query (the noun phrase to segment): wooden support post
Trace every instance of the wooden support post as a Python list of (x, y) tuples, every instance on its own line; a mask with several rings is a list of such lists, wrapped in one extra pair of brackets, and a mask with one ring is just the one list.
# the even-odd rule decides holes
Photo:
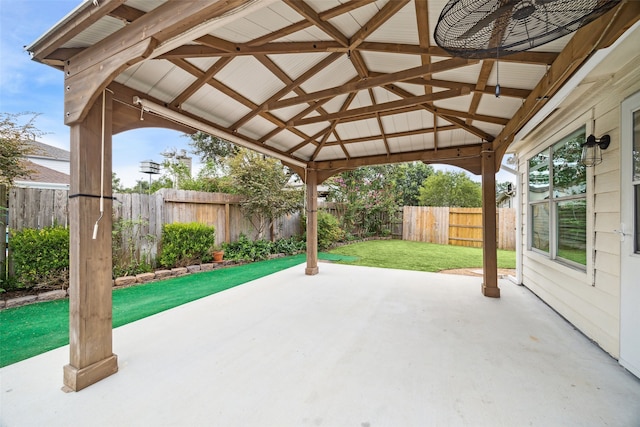
[(497, 277), (496, 211), (495, 182), (495, 168), (494, 153), (491, 148), (491, 144), (484, 144), (482, 152), (482, 204), (483, 248), (483, 277), (482, 292), (484, 296), (498, 298), (500, 297), (500, 289), (498, 288)]
[(307, 176), (306, 180), (307, 190), (306, 200), (307, 210), (306, 226), (307, 242), (307, 266), (305, 272), (308, 275), (314, 275), (319, 273), (318, 262), (317, 213), (318, 204), (317, 199), (317, 171), (314, 169), (307, 169)]
[[(112, 194), (111, 178), (112, 170), (111, 128), (112, 96), (107, 92), (104, 104), (101, 94), (84, 120), (71, 126), (71, 178), (69, 202), (70, 232), (70, 285), (69, 289), (70, 343), (70, 363), (64, 367), (64, 380), (65, 390), (78, 391), (118, 371), (117, 356), (112, 352), (112, 202), (110, 198)], [(101, 169), (104, 169), (104, 213), (98, 224), (96, 239), (93, 239), (94, 225), (100, 216)], [(102, 168), (102, 141), (103, 116), (104, 120), (104, 168)]]

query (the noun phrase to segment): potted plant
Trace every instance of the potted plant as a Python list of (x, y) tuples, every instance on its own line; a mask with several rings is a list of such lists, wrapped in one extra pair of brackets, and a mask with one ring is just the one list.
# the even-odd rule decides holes
[(223, 261), (224, 251), (221, 247), (217, 246), (216, 245), (213, 249), (212, 254), (214, 263), (215, 262), (221, 262)]

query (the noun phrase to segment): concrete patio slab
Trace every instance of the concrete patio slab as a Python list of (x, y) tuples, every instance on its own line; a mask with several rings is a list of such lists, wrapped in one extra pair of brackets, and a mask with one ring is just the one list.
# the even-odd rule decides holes
[(369, 427), (392, 426), (640, 426), (640, 382), (523, 287), (501, 280), (502, 299), (484, 298), (479, 291), (481, 278), (328, 264), (321, 264), (319, 276), (306, 276), (301, 265), (116, 329), (114, 333), (114, 349), (119, 358), (120, 372), (78, 393), (62, 393), (62, 366), (68, 362), (68, 346), (0, 369), (0, 425), (5, 426), (342, 426)]

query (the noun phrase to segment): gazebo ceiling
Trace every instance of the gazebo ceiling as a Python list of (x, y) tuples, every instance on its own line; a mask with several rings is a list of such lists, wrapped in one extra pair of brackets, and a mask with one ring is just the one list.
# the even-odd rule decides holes
[[(358, 166), (412, 160), (459, 165), (479, 174), (482, 145), (496, 151), (496, 168), (513, 137), (594, 51), (611, 43), (640, 16), (638, 2), (626, 2), (577, 32), (527, 52), (494, 59), (474, 60), (451, 57), (434, 43), (433, 31), (446, 0), (230, 0), (226, 1), (86, 0), (28, 49), (36, 60), (65, 70), (65, 120), (69, 124), (82, 120), (92, 102), (106, 87), (114, 93), (113, 133), (146, 126), (164, 126), (192, 133), (194, 127), (275, 155), (295, 166), (309, 165), (325, 175)], [(501, 97), (495, 98), (495, 86), (500, 83)], [(142, 99), (147, 113), (133, 99)]]

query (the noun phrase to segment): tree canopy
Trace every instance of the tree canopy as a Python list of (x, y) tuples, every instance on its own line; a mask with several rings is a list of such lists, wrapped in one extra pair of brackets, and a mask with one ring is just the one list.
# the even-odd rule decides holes
[[(18, 177), (27, 177), (32, 172), (28, 167), (25, 161), (25, 156), (34, 152), (34, 147), (28, 143), (44, 133), (35, 127), (35, 120), (38, 115), (34, 113), (21, 113), (17, 114), (7, 113), (0, 113), (0, 185), (12, 185), (14, 180)], [(20, 124), (20, 121), (23, 116), (27, 116), (27, 120)]]
[(482, 207), (482, 193), (480, 183), (474, 182), (464, 172), (438, 171), (426, 179), (420, 189), (419, 203), (423, 206), (466, 207)]
[(346, 171), (326, 181), (329, 190), (328, 201), (340, 203), (341, 215), (341, 225), (344, 230), (355, 235), (374, 233), (375, 234), (383, 234), (391, 230), (383, 230), (383, 219), (392, 217), (397, 207), (396, 194), (396, 185), (394, 181), (393, 165), (362, 167), (354, 170)]
[(433, 167), (420, 162), (406, 163), (391, 165), (391, 170), (393, 175), (393, 179), (395, 183), (396, 199), (399, 206), (418, 206), (419, 202), (419, 192), (422, 185), (425, 180), (434, 173)]
[(230, 175), (233, 183), (238, 193), (247, 197), (241, 203), (241, 208), (246, 218), (250, 220), (258, 233), (258, 238), (262, 238), (266, 230), (273, 225), (275, 220), (282, 216), (294, 213), (302, 207), (303, 195), (302, 191), (286, 187), (293, 174), (289, 169), (285, 167), (277, 160), (246, 149), (240, 149), (236, 155), (229, 161)]
[(218, 137), (201, 132), (197, 132), (188, 136), (192, 139), (189, 144), (193, 147), (193, 153), (201, 158), (202, 161), (209, 164), (211, 169), (217, 171), (221, 171), (225, 168), (227, 160), (237, 155), (240, 149), (237, 145)]

